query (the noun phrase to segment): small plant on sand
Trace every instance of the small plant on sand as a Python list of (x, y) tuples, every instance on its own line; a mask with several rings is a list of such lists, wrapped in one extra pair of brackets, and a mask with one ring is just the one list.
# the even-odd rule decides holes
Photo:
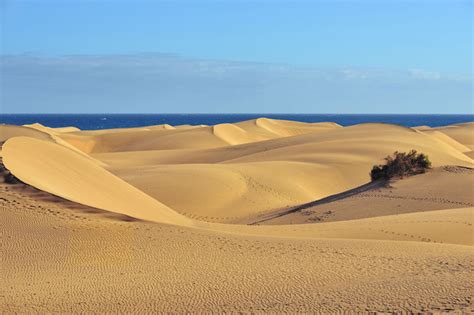
[(393, 156), (387, 156), (385, 159), (386, 163), (383, 165), (374, 165), (370, 174), (372, 181), (380, 179), (389, 179), (394, 177), (398, 177), (402, 178), (405, 176), (413, 175), (423, 173), (428, 169), (431, 168), (431, 163), (428, 158), (428, 156), (422, 153), (417, 153), (417, 150), (412, 150), (408, 153), (395, 151)]

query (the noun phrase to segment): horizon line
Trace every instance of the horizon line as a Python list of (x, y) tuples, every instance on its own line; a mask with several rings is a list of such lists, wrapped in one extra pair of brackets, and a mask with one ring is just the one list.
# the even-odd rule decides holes
[(122, 113), (105, 112), (101, 113), (77, 113), (71, 112), (69, 113), (0, 113), (0, 117), (2, 115), (429, 115), (433, 116), (448, 115), (457, 116), (461, 115), (466, 116), (474, 116), (474, 112), (472, 113), (276, 113), (266, 112), (244, 113), (191, 113), (193, 112), (185, 113), (157, 113), (159, 112), (142, 113), (138, 112)]

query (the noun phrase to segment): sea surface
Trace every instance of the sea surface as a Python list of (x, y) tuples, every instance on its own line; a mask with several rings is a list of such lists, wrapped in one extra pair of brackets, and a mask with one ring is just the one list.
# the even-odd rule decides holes
[(267, 114), (260, 114), (0, 114), (0, 123), (19, 125), (35, 123), (40, 123), (49, 127), (75, 126), (83, 130), (91, 130), (115, 128), (121, 128), (145, 126), (162, 124), (177, 125), (189, 124), (194, 125), (213, 125), (221, 123), (230, 123), (263, 117), (306, 122), (335, 122), (344, 126), (371, 122), (396, 124), (408, 127), (426, 125), (434, 127), (474, 121), (474, 115), (440, 115), (408, 114), (404, 115), (396, 114)]

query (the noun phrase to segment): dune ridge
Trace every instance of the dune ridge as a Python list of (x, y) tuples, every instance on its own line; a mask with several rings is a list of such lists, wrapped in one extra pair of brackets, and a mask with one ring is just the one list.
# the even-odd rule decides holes
[[(311, 124), (263, 119), (257, 120), (211, 126), (155, 126), (92, 131), (84, 131), (69, 127), (56, 129), (35, 124), (28, 126), (0, 126), (1, 157), (0, 186), (2, 281), (0, 288), (0, 313), (396, 313), (473, 313), (472, 258), (474, 211), (474, 184), (470, 124), (440, 128), (411, 128), (382, 124), (367, 124), (345, 127), (330, 123)], [(434, 167), (425, 174), (388, 182), (368, 184), (370, 168), (388, 154), (416, 149), (429, 155)], [(2, 183), (9, 171), (23, 182), (14, 184)]]
[[(319, 199), (346, 191), (367, 183), (372, 165), (380, 163), (383, 157), (395, 151), (405, 151), (416, 149), (429, 155), (434, 167), (445, 165), (474, 166), (472, 159), (466, 154), (470, 140), (466, 135), (460, 136), (459, 126), (455, 126), (458, 141), (445, 134), (441, 130), (408, 128), (399, 126), (382, 124), (366, 124), (344, 127), (331, 123), (317, 123), (313, 124), (260, 118), (255, 120), (212, 126), (193, 126), (177, 129), (168, 125), (134, 128), (92, 131), (80, 131), (70, 128), (56, 130), (35, 124), (30, 127), (10, 127), (17, 131), (4, 132), (4, 139), (26, 134), (33, 138), (48, 139), (59, 146), (49, 158), (45, 157), (42, 163), (47, 164), (56, 159), (54, 155), (60, 147), (65, 147), (96, 163), (98, 167), (87, 172), (100, 172), (115, 180), (122, 179), (135, 189), (153, 198), (156, 202), (169, 211), (200, 221), (229, 223), (234, 222), (248, 222), (267, 213)], [(13, 159), (8, 157), (8, 140), (6, 146), (6, 165), (12, 167), (13, 174), (21, 172), (23, 166), (14, 164)], [(55, 193), (53, 188), (47, 186), (49, 192), (68, 198), (69, 194), (62, 191)], [(24, 174), (18, 174), (23, 181), (32, 184), (31, 180)], [(91, 205), (92, 199), (82, 203), (78, 193), (74, 200), (81, 203)], [(465, 133), (469, 133), (469, 124), (462, 127)], [(33, 186), (43, 189), (37, 181)], [(34, 146), (41, 151), (39, 143)], [(148, 213), (140, 217), (149, 217)]]
[(6, 141), (2, 148), (3, 162), (8, 170), (22, 181), (42, 190), (75, 202), (85, 205), (126, 215), (134, 218), (174, 224), (190, 224), (191, 221), (183, 217), (159, 202), (145, 194), (141, 191), (126, 183), (91, 161), (76, 152), (70, 151), (58, 144), (27, 137), (15, 137)]
[[(435, 167), (446, 165), (456, 165), (472, 167), (472, 160), (462, 152), (465, 148), (457, 142), (398, 126), (368, 124), (364, 125), (339, 128), (329, 131), (311, 133), (223, 147), (179, 150), (162, 150), (93, 154), (94, 157), (107, 164), (106, 168), (118, 176), (181, 213), (207, 221), (222, 222), (229, 222), (296, 204), (304, 203), (348, 190), (366, 183), (370, 180), (369, 173), (372, 166), (382, 162), (382, 158), (396, 151), (407, 151), (414, 149), (428, 154)], [(180, 197), (178, 191), (188, 191), (194, 194), (195, 198), (185, 199)], [(214, 197), (215, 191), (222, 191), (222, 196)], [(247, 187), (239, 190), (232, 191), (231, 187)], [(223, 174), (229, 174), (228, 179), (224, 179)], [(230, 193), (225, 194), (226, 184)], [(220, 180), (213, 180), (219, 176)]]

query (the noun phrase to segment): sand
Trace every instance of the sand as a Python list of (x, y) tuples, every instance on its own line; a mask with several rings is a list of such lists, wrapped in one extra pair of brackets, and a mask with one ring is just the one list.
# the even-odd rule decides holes
[[(316, 201), (294, 207), (285, 208), (242, 223), (253, 224), (295, 224), (321, 222), (328, 222), (357, 219), (370, 217), (436, 210), (452, 209), (462, 207), (474, 207), (473, 198), (474, 193), (473, 180), (474, 170), (465, 167), (445, 166), (434, 169), (428, 173), (406, 178), (402, 180), (395, 180), (385, 184), (365, 185), (343, 193)], [(447, 187), (456, 187), (456, 189), (447, 189)]]
[[(310, 124), (262, 118), (245, 122), (212, 126), (153, 126), (138, 128), (85, 131), (72, 127), (56, 129), (37, 124), (26, 126), (0, 126), (3, 165), (23, 183), (0, 185), (0, 201), (2, 212), (2, 285), (0, 297), (0, 310), (7, 313), (134, 312), (214, 313), (231, 312), (257, 313), (286, 312), (473, 312), (472, 296), (474, 185), (472, 152), (474, 142), (473, 123), (437, 128), (421, 127), (411, 128), (382, 124), (366, 124), (344, 127), (331, 123)], [(369, 169), (395, 150), (405, 151), (416, 149), (429, 155), (434, 167), (428, 173), (380, 184), (370, 184)]]

